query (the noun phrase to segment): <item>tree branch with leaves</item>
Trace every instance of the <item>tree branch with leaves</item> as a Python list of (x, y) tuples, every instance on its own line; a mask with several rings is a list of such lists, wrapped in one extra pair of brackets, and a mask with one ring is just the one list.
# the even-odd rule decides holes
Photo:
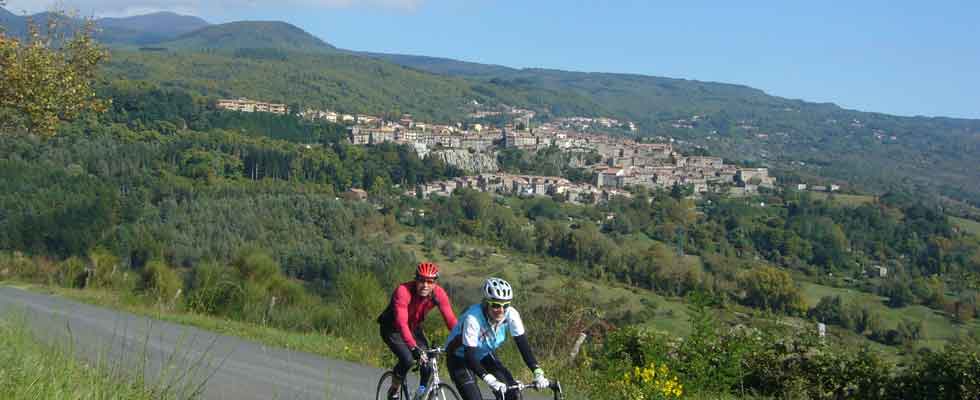
[(73, 119), (88, 111), (102, 112), (106, 108), (105, 102), (97, 98), (93, 85), (100, 66), (108, 57), (108, 52), (94, 40), (95, 24), (90, 20), (66, 35), (68, 17), (63, 13), (56, 13), (47, 19), (44, 31), (33, 20), (29, 20), (26, 38), (17, 38), (0, 31), (0, 133), (18, 133), (48, 137), (54, 135), (61, 122)]

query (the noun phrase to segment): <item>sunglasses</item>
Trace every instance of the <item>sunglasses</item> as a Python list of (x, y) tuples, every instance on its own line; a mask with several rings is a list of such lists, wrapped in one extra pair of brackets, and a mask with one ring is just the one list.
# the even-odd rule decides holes
[(435, 284), (437, 281), (437, 279), (425, 278), (420, 278), (416, 279), (417, 282), (422, 283)]
[(510, 302), (498, 302), (488, 301), (487, 303), (490, 308), (499, 309), (501, 308), (504, 309), (508, 308), (510, 306)]

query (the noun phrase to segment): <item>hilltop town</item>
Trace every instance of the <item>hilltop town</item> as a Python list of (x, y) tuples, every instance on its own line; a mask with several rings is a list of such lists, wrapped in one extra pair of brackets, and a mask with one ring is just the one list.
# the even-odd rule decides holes
[[(347, 114), (330, 111), (309, 109), (297, 114), (306, 119), (348, 124), (348, 141), (354, 145), (370, 145), (390, 142), (411, 146), (422, 159), (431, 154), (442, 154), (445, 161), (476, 174), (445, 181), (431, 182), (409, 190), (405, 194), (423, 197), (437, 195), (448, 196), (458, 188), (466, 187), (481, 191), (524, 196), (549, 196), (576, 203), (593, 203), (607, 200), (613, 196), (629, 196), (628, 185), (669, 190), (676, 186), (684, 188), (694, 196), (710, 192), (739, 196), (757, 193), (759, 188), (774, 188), (776, 183), (767, 168), (747, 168), (725, 163), (721, 157), (683, 155), (675, 149), (672, 138), (660, 143), (646, 143), (602, 133), (612, 128), (631, 133), (638, 130), (633, 122), (601, 117), (596, 118), (580, 117), (557, 118), (532, 126), (535, 113), (530, 110), (506, 107), (502, 110), (477, 110), (468, 115), (472, 118), (503, 117), (513, 121), (499, 126), (488, 126), (478, 123), (447, 125), (416, 121), (408, 113), (395, 120), (364, 114)], [(573, 158), (574, 166), (590, 171), (593, 181), (586, 183), (575, 183), (563, 177), (506, 174), (498, 170), (492, 156), (495, 151), (511, 148), (534, 152), (552, 147), (582, 156)], [(218, 107), (228, 110), (285, 113), (284, 105), (239, 99), (218, 101)], [(466, 160), (481, 156), (491, 159), (486, 168), (465, 168)]]

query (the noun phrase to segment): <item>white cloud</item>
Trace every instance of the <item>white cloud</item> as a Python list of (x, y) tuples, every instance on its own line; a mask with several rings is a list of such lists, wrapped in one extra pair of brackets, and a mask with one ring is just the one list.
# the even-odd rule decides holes
[(278, 8), (298, 7), (303, 8), (345, 8), (360, 7), (390, 9), (413, 11), (422, 5), (427, 0), (278, 0), (274, 1), (264, 0), (78, 0), (71, 1), (52, 0), (8, 0), (6, 9), (18, 14), (22, 12), (33, 13), (55, 9), (78, 11), (81, 15), (110, 16), (128, 16), (160, 11), (170, 11), (183, 14), (198, 15), (210, 14), (224, 10), (247, 8), (263, 8), (267, 6)]

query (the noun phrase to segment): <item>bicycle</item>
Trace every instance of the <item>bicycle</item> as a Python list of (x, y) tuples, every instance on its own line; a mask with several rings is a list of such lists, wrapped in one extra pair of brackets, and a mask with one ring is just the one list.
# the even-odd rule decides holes
[[(420, 368), (428, 368), (429, 372), (429, 378), (425, 385), (425, 390), (418, 399), (425, 400), (460, 400), (460, 397), (457, 393), (454, 388), (447, 384), (442, 382), (438, 372), (438, 355), (445, 353), (444, 349), (440, 348), (425, 350), (428, 362), (414, 368), (413, 371), (420, 371)], [(394, 372), (389, 370), (384, 373), (379, 380), (376, 397), (376, 400), (387, 400), (387, 394), (390, 387)], [(407, 379), (401, 386), (400, 400), (413, 400), (417, 398), (410, 397), (408, 385)], [(412, 393), (417, 393), (418, 389), (411, 392)]]
[[(514, 385), (508, 386), (508, 392), (512, 390), (517, 390), (517, 400), (523, 400), (523, 392), (528, 389), (542, 390), (534, 385), (529, 385), (518, 382)], [(559, 382), (557, 380), (551, 382), (547, 388), (553, 391), (554, 400), (564, 400), (564, 396), (562, 388)], [(494, 392), (494, 398), (484, 398), (484, 400), (503, 400), (504, 396), (498, 392)]]

